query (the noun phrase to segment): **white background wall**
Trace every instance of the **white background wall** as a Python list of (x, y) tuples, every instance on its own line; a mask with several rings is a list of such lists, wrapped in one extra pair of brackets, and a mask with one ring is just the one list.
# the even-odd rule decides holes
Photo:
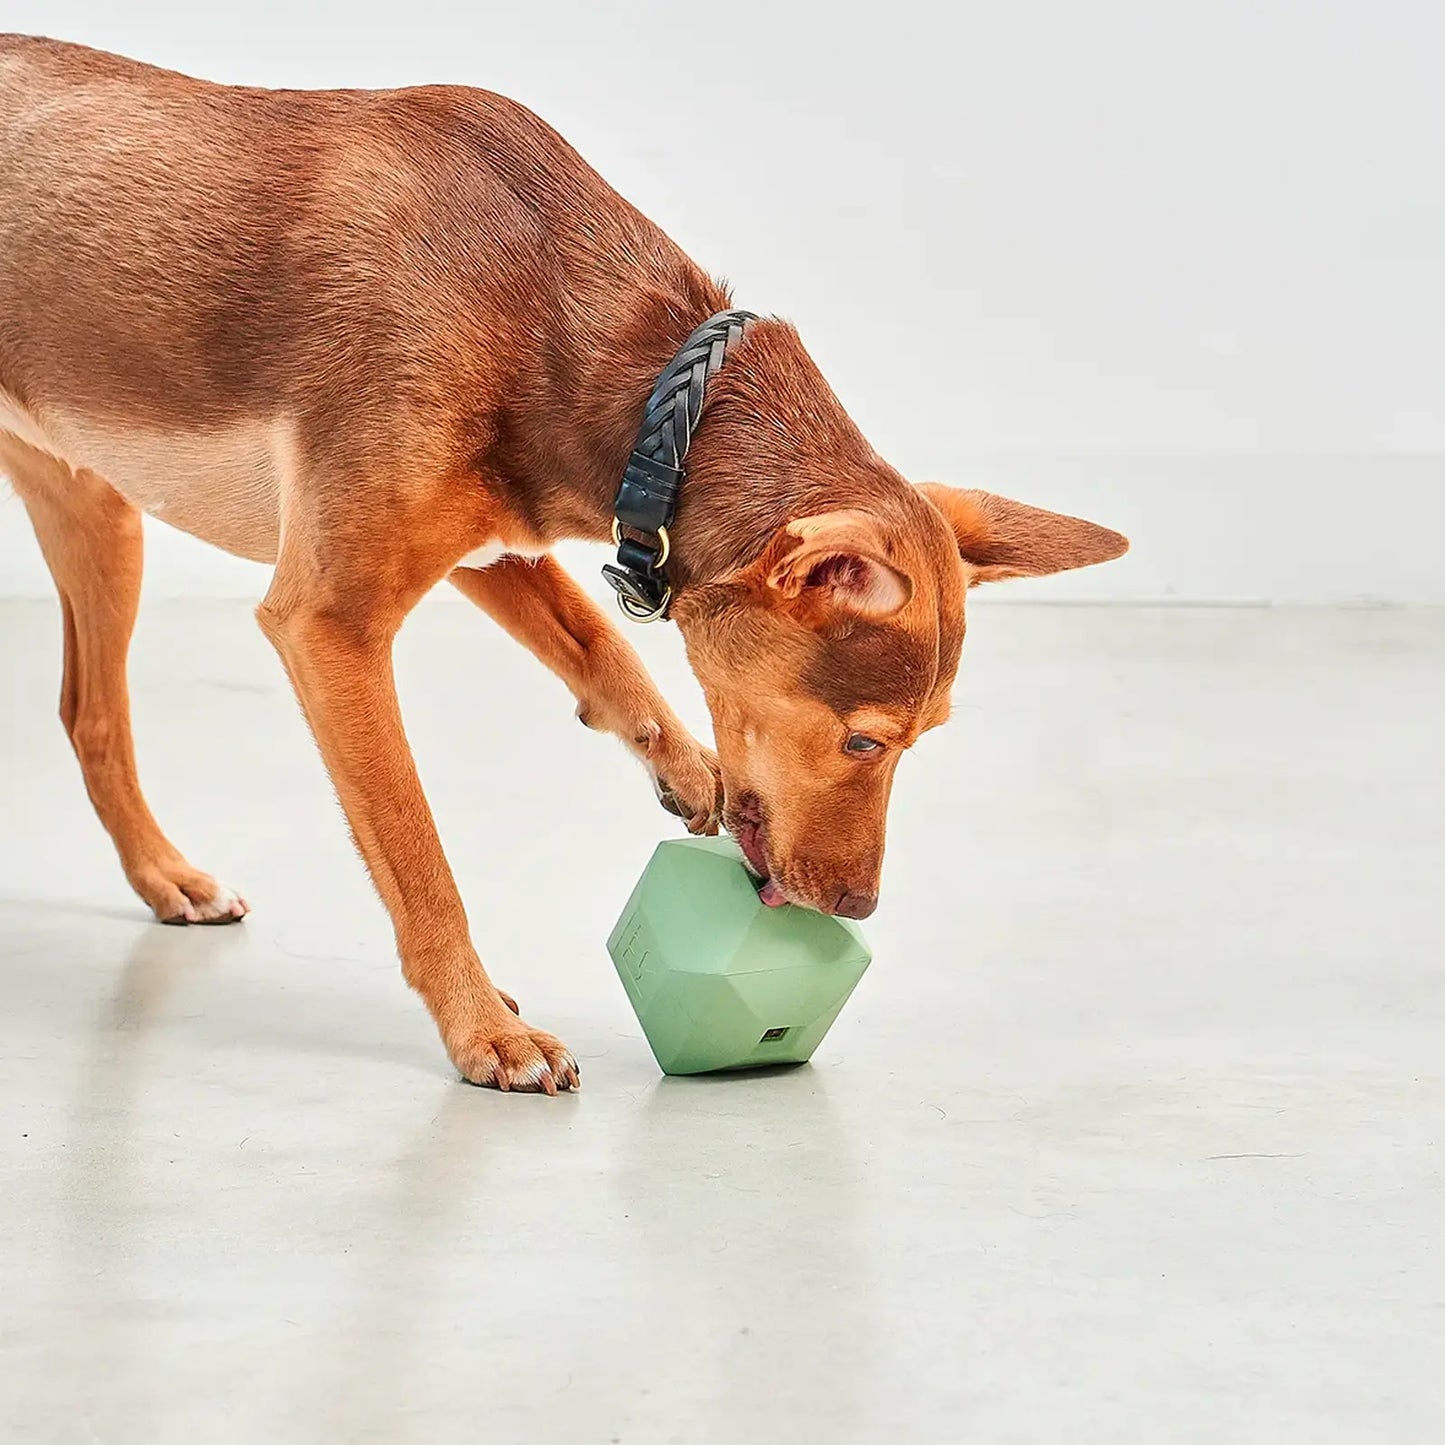
[[(57, 34), (218, 79), (297, 86), (462, 81), (504, 91), (532, 105), (704, 264), (734, 281), (741, 304), (790, 316), (875, 444), (911, 475), (995, 486), (1129, 530), (1136, 550), (1123, 564), (1029, 588), (1020, 595), (1126, 599), (1445, 602), (1445, 85), (1445, 8), (1435, 0), (1019, 0), (1003, 3), (607, 3), (603, 0), (198, 4), (0, 0), (0, 28)], [(266, 574), (157, 529), (151, 547), (150, 595), (259, 595)], [(0, 594), (43, 593), (47, 584), (18, 502), (0, 504)]]

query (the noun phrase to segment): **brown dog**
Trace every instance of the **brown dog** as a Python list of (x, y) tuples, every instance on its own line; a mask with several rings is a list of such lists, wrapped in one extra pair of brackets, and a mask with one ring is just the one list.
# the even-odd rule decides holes
[(653, 381), (694, 327), (729, 298), (527, 109), (491, 93), (456, 87), (316, 94), (219, 87), (76, 46), (0, 36), (0, 464), (25, 502), (62, 599), (65, 656), (61, 711), (96, 808), (137, 891), (163, 921), (226, 922), (247, 911), (236, 893), (190, 865), (159, 829), (136, 782), (125, 666), (140, 584), (142, 511), (275, 571), (257, 618), (282, 658), (394, 927), (405, 976), (428, 1003), (453, 1062), (471, 1082), (551, 1093), (577, 1084), (577, 1065), (560, 1041), (523, 1023), (483, 969), (404, 736), (392, 679), (391, 644), (406, 613), (441, 578), (449, 579), (568, 683), (584, 723), (619, 735), (697, 831), (729, 826), (766, 882), (765, 897), (863, 917), (876, 902), (889, 790), (902, 752), (948, 715), (970, 583), (1084, 566), (1121, 555), (1126, 540), (1100, 527), (980, 493), (909, 485), (870, 449), (785, 323), (755, 322), (710, 387), (673, 533), (674, 612), (715, 721), (718, 759), (686, 732), (613, 626), (546, 553), (561, 538), (606, 538), (616, 489)]

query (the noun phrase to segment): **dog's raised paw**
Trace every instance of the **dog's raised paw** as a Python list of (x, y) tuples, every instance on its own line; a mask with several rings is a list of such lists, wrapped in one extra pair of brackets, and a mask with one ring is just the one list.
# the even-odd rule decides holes
[(690, 832), (697, 834), (714, 834), (718, 832), (723, 794), (720, 770), (716, 754), (694, 742), (688, 749), (679, 749), (671, 756), (657, 763), (653, 776), (654, 790), (663, 808), (686, 823)]
[(454, 1062), (465, 1079), (470, 1083), (503, 1091), (555, 1094), (580, 1088), (580, 1070), (572, 1053), (555, 1037), (545, 1032), (531, 1028), (518, 1019), (493, 1031), (478, 1032), (461, 1047), (450, 1050)]

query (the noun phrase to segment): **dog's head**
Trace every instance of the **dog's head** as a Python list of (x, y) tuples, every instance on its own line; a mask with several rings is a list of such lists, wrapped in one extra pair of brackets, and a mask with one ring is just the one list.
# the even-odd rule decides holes
[(900, 758), (922, 733), (946, 721), (965, 630), (965, 594), (972, 584), (1006, 578), (1043, 575), (1113, 559), (1128, 549), (1125, 537), (1089, 522), (1044, 511), (983, 492), (927, 485), (892, 488), (881, 505), (831, 511), (791, 521), (776, 532), (754, 563), (683, 598), (675, 613), (713, 718), (726, 795), (724, 822), (765, 884), (765, 902), (790, 901), (857, 919), (869, 915), (877, 904), (889, 795)]

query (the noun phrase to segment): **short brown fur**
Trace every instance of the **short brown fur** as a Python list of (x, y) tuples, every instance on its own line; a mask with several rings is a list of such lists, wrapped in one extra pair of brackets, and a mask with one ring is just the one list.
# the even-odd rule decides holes
[(149, 814), (135, 774), (124, 664), (140, 586), (142, 510), (276, 570), (257, 617), (288, 671), (374, 881), (393, 918), (405, 977), (422, 993), (456, 1067), (472, 1082), (551, 1093), (577, 1085), (576, 1061), (556, 1038), (523, 1022), (483, 969), (404, 736), (392, 678), (391, 641), (415, 601), (446, 576), (567, 683), (587, 724), (614, 733), (648, 765), (665, 803), (701, 832), (725, 819), (776, 890), (800, 904), (863, 916), (877, 897), (888, 793), (901, 752), (947, 715), (970, 582), (1090, 565), (1126, 549), (1117, 533), (980, 493), (911, 487), (871, 450), (784, 322), (756, 322), (711, 389), (674, 530), (675, 615), (716, 723), (717, 757), (686, 732), (613, 624), (545, 552), (563, 538), (605, 538), (613, 494), (652, 381), (690, 331), (730, 298), (528, 110), (495, 94), (455, 86), (380, 92), (277, 92), (219, 86), (56, 41), (0, 36), (0, 464), (23, 498), (61, 595), (66, 639), (61, 710), (95, 804), (137, 892), (166, 921), (231, 921), (246, 904), (183, 858)]

